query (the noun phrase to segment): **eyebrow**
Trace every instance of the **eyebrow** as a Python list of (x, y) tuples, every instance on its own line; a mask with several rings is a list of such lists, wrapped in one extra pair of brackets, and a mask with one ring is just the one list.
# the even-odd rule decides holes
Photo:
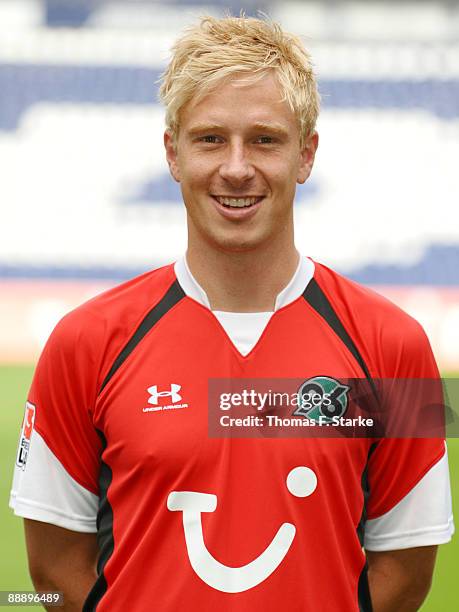
[(194, 125), (188, 130), (188, 134), (193, 135), (198, 133), (207, 132), (211, 132), (216, 130), (220, 130), (224, 129), (224, 126), (220, 124), (208, 123), (201, 123), (203, 124), (198, 124)]
[[(257, 122), (250, 126), (248, 130), (274, 133), (285, 136), (289, 133), (284, 125), (277, 123)], [(194, 125), (188, 130), (188, 134), (192, 136), (200, 133), (225, 130), (224, 125), (216, 123), (203, 123)]]
[(277, 123), (273, 123), (257, 122), (252, 126), (254, 130), (261, 131), (265, 131), (273, 133), (277, 133), (283, 135), (288, 135), (288, 130), (284, 125)]

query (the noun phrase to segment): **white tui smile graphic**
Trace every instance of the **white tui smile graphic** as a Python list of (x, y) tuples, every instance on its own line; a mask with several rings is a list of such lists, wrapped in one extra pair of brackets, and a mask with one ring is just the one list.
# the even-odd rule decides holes
[[(185, 540), (188, 554), (191, 565), (196, 574), (208, 585), (220, 591), (231, 593), (242, 592), (258, 585), (272, 574), (280, 564), (286, 555), (295, 537), (296, 529), (292, 523), (283, 523), (269, 545), (257, 558), (242, 567), (230, 567), (223, 564), (214, 558), (208, 550), (204, 542), (201, 518), (201, 512), (214, 512), (217, 506), (217, 495), (188, 491), (174, 491), (169, 494), (167, 501), (167, 506), (170, 511), (182, 511)], [(312, 494), (317, 486), (317, 477), (311, 469), (304, 466), (300, 466), (291, 470), (287, 478), (287, 487), (292, 494), (298, 497), (305, 497)]]

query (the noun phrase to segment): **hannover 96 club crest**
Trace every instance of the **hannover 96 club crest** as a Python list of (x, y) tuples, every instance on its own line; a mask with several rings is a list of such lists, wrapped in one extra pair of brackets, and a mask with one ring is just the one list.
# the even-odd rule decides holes
[(348, 392), (350, 387), (333, 378), (326, 376), (315, 376), (305, 381), (298, 390), (298, 407), (293, 414), (305, 417), (323, 424), (331, 423), (333, 417), (340, 417), (344, 415), (348, 405)]

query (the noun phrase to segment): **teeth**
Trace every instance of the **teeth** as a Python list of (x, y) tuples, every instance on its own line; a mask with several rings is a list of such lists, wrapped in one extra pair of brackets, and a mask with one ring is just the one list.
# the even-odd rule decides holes
[(236, 198), (220, 197), (216, 197), (220, 204), (227, 206), (239, 208), (250, 206), (257, 202), (258, 198), (254, 197), (246, 198)]

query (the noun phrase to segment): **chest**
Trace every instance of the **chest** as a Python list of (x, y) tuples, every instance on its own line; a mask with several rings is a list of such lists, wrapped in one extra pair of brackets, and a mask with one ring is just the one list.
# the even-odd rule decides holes
[(358, 365), (347, 349), (326, 324), (296, 303), (273, 316), (250, 353), (245, 356), (240, 354), (212, 313), (199, 308), (194, 312), (163, 319), (142, 341), (118, 370), (100, 398), (97, 413), (97, 425), (107, 440), (106, 459), (120, 478), (143, 480), (158, 489), (176, 487), (226, 492), (233, 489), (235, 499), (244, 496), (244, 491), (255, 490), (268, 504), (280, 492), (285, 493), (288, 474), (296, 467), (306, 467), (323, 476), (322, 491), (326, 489), (325, 481), (332, 487), (359, 489), (369, 443), (364, 440), (309, 439), (304, 436), (284, 436), (268, 435), (255, 430), (248, 434), (229, 436), (211, 426), (219, 415), (230, 413), (221, 409), (221, 395), (232, 385), (233, 391), (258, 390), (269, 392), (284, 383), (291, 393), (303, 381), (322, 374), (332, 378), (362, 376)]

